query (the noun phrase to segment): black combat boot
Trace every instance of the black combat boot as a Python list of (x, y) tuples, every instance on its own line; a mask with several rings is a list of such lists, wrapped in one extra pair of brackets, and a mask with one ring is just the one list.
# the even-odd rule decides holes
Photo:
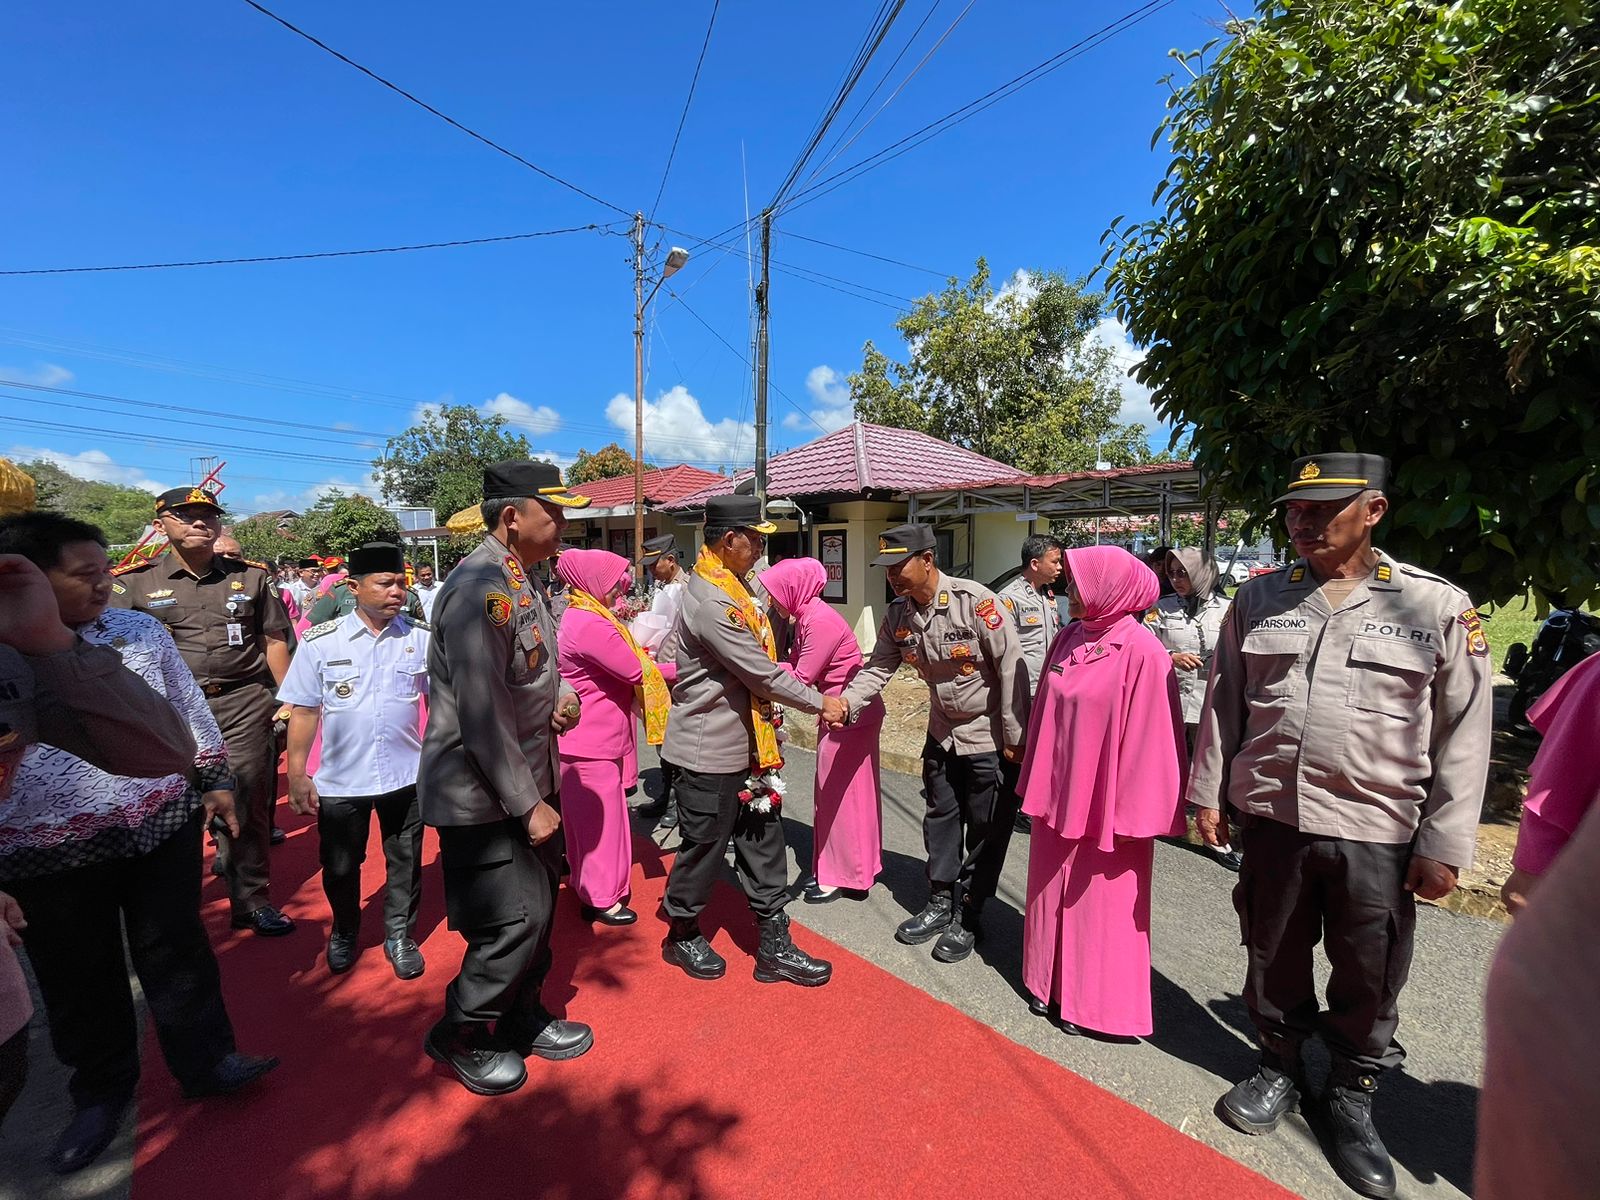
[(441, 1020), (426, 1035), (423, 1048), (431, 1058), (449, 1067), (464, 1087), (477, 1095), (492, 1096), (514, 1092), (526, 1082), (527, 1075), (522, 1056), (490, 1035), (483, 1025), (453, 1025)]
[(959, 962), (970, 955), (981, 932), (980, 925), (982, 901), (966, 897), (959, 907), (959, 919), (951, 922), (940, 936), (933, 949), (932, 956), (935, 960), (945, 963)]
[(713, 949), (703, 935), (695, 918), (672, 918), (664, 951), (665, 960), (678, 966), (695, 979), (712, 980), (722, 978), (726, 972), (726, 960)]
[(1223, 1118), (1235, 1128), (1252, 1135), (1266, 1134), (1275, 1130), (1284, 1115), (1299, 1106), (1302, 1096), (1303, 1070), (1298, 1046), (1277, 1051), (1263, 1047), (1261, 1062), (1256, 1074), (1233, 1087), (1220, 1101)]
[(898, 926), (895, 933), (896, 940), (905, 944), (918, 945), (928, 941), (950, 926), (952, 919), (952, 886), (948, 884), (933, 884), (927, 904), (921, 912), (909, 918)]
[(1348, 1062), (1335, 1060), (1323, 1103), (1329, 1126), (1333, 1166), (1346, 1185), (1364, 1196), (1387, 1200), (1396, 1194), (1396, 1178), (1389, 1155), (1372, 1122), (1372, 1101), (1377, 1085), (1377, 1073), (1363, 1070)]
[(789, 918), (785, 912), (760, 920), (760, 937), (754, 972), (754, 980), (765, 983), (787, 981), (806, 987), (822, 986), (831, 979), (832, 967), (830, 963), (808, 955), (794, 944), (789, 932)]

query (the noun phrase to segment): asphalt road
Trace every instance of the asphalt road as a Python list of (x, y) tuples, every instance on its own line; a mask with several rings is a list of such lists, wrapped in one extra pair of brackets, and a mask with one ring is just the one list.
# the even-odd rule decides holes
[[(926, 899), (920, 820), (923, 806), (919, 779), (887, 772), (883, 776), (885, 872), (866, 901), (790, 907), (795, 920), (1310, 1200), (1344, 1200), (1352, 1194), (1335, 1178), (1306, 1119), (1294, 1115), (1273, 1135), (1255, 1139), (1226, 1128), (1213, 1113), (1219, 1095), (1254, 1068), (1255, 1054), (1239, 990), (1244, 958), (1228, 893), (1234, 878), (1204, 854), (1183, 846), (1157, 845), (1153, 912), (1155, 1035), (1134, 1046), (1068, 1036), (1028, 1012), (1021, 984), (1021, 912), (1027, 860), (1025, 835), (1014, 841), (998, 899), (985, 911), (985, 935), (976, 954), (961, 964), (943, 965), (930, 959), (931, 944), (908, 948), (893, 941), (894, 927)], [(1476, 1102), (1482, 1057), (1481, 994), (1500, 924), (1424, 906), (1419, 916), (1415, 964), (1402, 1001), (1401, 1039), (1411, 1054), (1405, 1068), (1386, 1077), (1376, 1105), (1376, 1121), (1397, 1163), (1402, 1198), (1445, 1200), (1470, 1195)], [(36, 1017), (30, 1083), (0, 1135), (0, 1200), (124, 1200), (131, 1172), (132, 1122), (97, 1166), (63, 1181), (47, 1173), (42, 1159), (68, 1115), (62, 1075)], [(796, 882), (810, 869), (813, 755), (791, 749), (785, 822)], [(1326, 1070), (1326, 1058), (1313, 1049), (1313, 1078)]]

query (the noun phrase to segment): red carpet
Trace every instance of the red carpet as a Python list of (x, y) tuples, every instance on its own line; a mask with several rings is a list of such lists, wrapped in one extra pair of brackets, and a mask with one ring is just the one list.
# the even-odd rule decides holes
[(429, 833), (423, 914), (418, 931), (429, 964), (425, 976), (405, 984), (394, 978), (381, 952), (379, 898), (382, 859), (375, 838), (368, 856), (365, 950), (353, 972), (335, 979), (322, 963), (328, 917), (318, 875), (315, 825), (279, 809), (291, 839), (273, 852), (274, 894), (301, 928), (275, 941), (229, 931), (221, 881), (207, 878), (207, 911), (241, 1048), (281, 1055), (283, 1065), (252, 1094), (197, 1104), (182, 1102), (149, 1039), (132, 1192), (136, 1200), (286, 1200), (396, 1197), (595, 1198), (1029, 1197), (1254, 1200), (1291, 1194), (836, 945), (796, 927), (797, 942), (835, 962), (834, 980), (821, 991), (755, 983), (750, 976), (754, 930), (740, 894), (720, 886), (705, 925), (731, 966), (722, 982), (696, 983), (660, 960), (661, 923), (654, 915), (667, 865), (651, 843), (639, 841), (633, 900), (642, 920), (634, 928), (590, 930), (569, 890), (562, 889), (546, 1003), (596, 1027), (595, 1050), (572, 1063), (529, 1062), (530, 1082), (511, 1098), (474, 1098), (419, 1050), (460, 958), (460, 940), (444, 928), (436, 843)]

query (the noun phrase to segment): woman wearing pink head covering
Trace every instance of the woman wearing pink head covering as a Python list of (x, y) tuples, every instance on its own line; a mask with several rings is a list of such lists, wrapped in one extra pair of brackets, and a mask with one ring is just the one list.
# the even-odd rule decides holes
[(666, 698), (662, 674), (637, 648), (610, 607), (631, 573), (626, 559), (605, 550), (571, 550), (561, 553), (554, 570), (569, 587), (569, 605), (558, 628), (559, 673), (580, 699), (584, 719), (560, 736), (560, 793), (572, 887), (581, 900), (586, 918), (609, 925), (630, 925), (638, 916), (625, 904), (632, 870), (632, 843), (624, 789), (630, 761), (636, 762), (636, 693), (642, 688), (647, 702), (647, 728), (656, 743), (665, 724)]
[(1096, 546), (1065, 551), (1073, 621), (1053, 643), (1035, 700), (1019, 784), (1024, 812), (1033, 818), (1024, 930), (1024, 979), (1033, 1012), (1044, 1016), (1055, 1004), (1065, 1030), (1135, 1038), (1152, 1032), (1150, 977), (1150, 905), (1154, 838), (1184, 832), (1182, 793), (1186, 762), (1184, 732), (1176, 679), (1169, 655), (1139, 617), (1160, 595), (1155, 572), (1120, 547)]
[[(833, 731), (819, 721), (815, 790), (813, 874), (802, 895), (807, 903), (826, 903), (843, 896), (862, 900), (881, 870), (881, 814), (879, 784), (879, 735), (885, 711), (881, 700), (875, 699), (852, 725)], [(781, 611), (794, 618), (795, 626), (786, 670), (826, 695), (838, 695), (862, 665), (862, 655), (849, 625), (821, 596), (827, 579), (824, 566), (813, 558), (786, 559), (760, 573), (758, 579)]]

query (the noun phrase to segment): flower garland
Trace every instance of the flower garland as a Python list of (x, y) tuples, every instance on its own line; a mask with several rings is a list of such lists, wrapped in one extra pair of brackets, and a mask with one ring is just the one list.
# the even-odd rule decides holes
[[(785, 763), (780, 759), (776, 766), (756, 771), (747, 777), (744, 788), (739, 791), (738, 800), (755, 812), (769, 814), (779, 810), (786, 791), (786, 784), (779, 774)], [(772, 711), (772, 722), (776, 738), (780, 747), (788, 740), (783, 725), (783, 710), (775, 705)]]

